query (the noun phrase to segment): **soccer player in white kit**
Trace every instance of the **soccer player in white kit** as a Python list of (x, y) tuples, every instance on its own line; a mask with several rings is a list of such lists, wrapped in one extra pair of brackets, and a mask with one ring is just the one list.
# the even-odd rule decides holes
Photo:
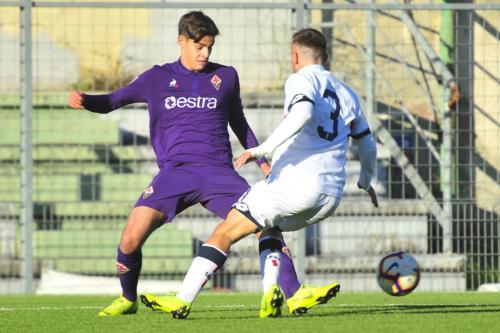
[[(153, 295), (144, 295), (157, 304), (158, 309), (172, 313), (175, 318), (185, 318), (189, 314), (192, 303), (203, 286), (219, 267), (223, 265), (231, 245), (249, 234), (262, 231), (262, 237), (270, 237), (266, 245), (270, 250), (265, 262), (260, 317), (280, 317), (283, 296), (277, 284), (281, 252), (280, 242), (276, 239), (280, 235), (277, 231), (294, 231), (318, 222), (332, 215), (340, 203), (345, 182), (345, 172), (346, 154), (349, 136), (355, 139), (358, 145), (361, 168), (358, 187), (367, 191), (374, 206), (378, 207), (377, 196), (370, 185), (376, 162), (376, 144), (361, 109), (358, 96), (352, 89), (337, 79), (321, 65), (327, 60), (326, 43), (323, 35), (315, 29), (304, 29), (293, 35), (291, 58), (294, 73), (288, 79), (285, 86), (285, 102), (284, 119), (264, 143), (243, 153), (235, 162), (235, 168), (273, 152), (272, 171), (268, 178), (255, 184), (233, 206), (227, 217), (215, 230), (191, 265), (179, 293), (175, 296), (159, 297), (155, 300)], [(316, 304), (324, 303), (339, 291), (340, 286), (336, 285), (329, 293), (327, 299), (318, 299)]]

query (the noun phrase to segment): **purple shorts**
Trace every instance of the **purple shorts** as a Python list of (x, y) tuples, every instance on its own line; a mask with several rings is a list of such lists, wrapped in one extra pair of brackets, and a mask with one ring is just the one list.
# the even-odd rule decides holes
[(221, 167), (186, 164), (181, 165), (168, 166), (163, 166), (158, 173), (153, 179), (150, 185), (144, 191), (136, 202), (135, 207), (142, 206), (146, 206), (165, 213), (166, 219), (165, 223), (172, 221), (174, 217), (185, 209), (198, 203), (202, 204), (206, 208), (221, 218), (225, 218), (232, 206), (249, 187), (248, 183), (232, 167)]

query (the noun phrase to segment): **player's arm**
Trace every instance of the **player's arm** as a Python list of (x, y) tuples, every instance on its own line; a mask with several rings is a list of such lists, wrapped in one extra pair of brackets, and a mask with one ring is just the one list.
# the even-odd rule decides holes
[(371, 181), (376, 167), (376, 159), (377, 149), (375, 140), (362, 113), (359, 110), (359, 116), (352, 121), (351, 128), (351, 136), (358, 147), (358, 151), (361, 167), (359, 179), (357, 184), (358, 188), (366, 190), (370, 196), (371, 201), (375, 207), (378, 207), (378, 202), (376, 193), (371, 185)]
[(137, 78), (128, 85), (109, 94), (93, 95), (89, 95), (79, 91), (74, 91), (70, 93), (68, 103), (71, 108), (78, 109), (85, 109), (95, 113), (99, 113), (104, 114), (129, 104), (141, 102), (146, 102), (147, 91), (146, 72)]
[[(229, 123), (231, 128), (244, 148), (247, 149), (258, 146), (258, 142), (244, 115), (242, 111), (240, 115), (233, 115), (230, 119)], [(263, 155), (258, 158), (254, 159), (266, 177), (271, 171), (271, 167), (266, 158)], [(236, 113), (234, 108), (230, 113)]]
[(267, 154), (271, 154), (277, 147), (301, 130), (312, 116), (314, 108), (314, 104), (312, 100), (303, 95), (301, 98), (297, 98), (297, 102), (290, 106), (290, 111), (285, 118), (266, 140), (259, 146), (249, 149), (240, 156), (235, 163), (235, 167), (238, 169), (249, 161), (259, 158)]
[[(258, 142), (244, 115), (240, 95), (239, 79), (235, 70), (236, 79), (235, 77), (235, 87), (230, 104), (229, 117), (229, 124), (242, 146), (247, 149), (257, 146)], [(266, 158), (262, 156), (262, 157), (256, 160), (257, 164), (261, 169), (266, 177), (271, 172), (271, 168)]]
[(294, 135), (304, 127), (306, 123), (312, 116), (314, 108), (315, 90), (311, 83), (303, 76), (296, 74), (292, 74), (285, 83), (285, 106), (287, 113), (285, 118), (264, 143), (259, 146), (252, 148), (246, 151), (239, 157), (235, 163), (235, 167), (238, 168), (250, 161), (271, 153), (280, 145), (285, 141)]

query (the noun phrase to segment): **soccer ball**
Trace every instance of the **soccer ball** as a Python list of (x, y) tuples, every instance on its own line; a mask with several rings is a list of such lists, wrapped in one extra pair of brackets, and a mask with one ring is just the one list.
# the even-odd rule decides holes
[(407, 253), (403, 252), (396, 252), (388, 255), (381, 259), (378, 269), (377, 280), (381, 289), (390, 295), (395, 296), (403, 296), (412, 292), (418, 285), (420, 278), (420, 269), (418, 264), (414, 257)]

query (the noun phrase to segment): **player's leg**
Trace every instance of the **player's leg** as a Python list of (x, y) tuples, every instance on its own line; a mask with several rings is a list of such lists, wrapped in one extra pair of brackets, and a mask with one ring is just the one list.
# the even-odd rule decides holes
[(261, 256), (265, 255), (262, 265), (262, 269), (263, 295), (261, 299), (261, 305), (259, 315), (260, 318), (277, 317), (281, 316), (281, 309), (284, 299), (283, 295), (278, 285), (278, 280), (281, 273), (281, 261), (283, 257), (282, 252), (282, 235), (278, 228), (271, 228), (262, 232), (260, 236), (259, 249)]
[[(266, 185), (258, 182), (243, 200), (234, 205), (258, 223), (265, 226), (277, 226), (284, 231), (292, 231), (304, 228), (310, 224), (315, 223), (333, 214), (340, 200), (315, 192), (311, 192), (297, 184), (276, 181)], [(324, 303), (336, 294), (339, 288), (338, 283), (332, 283), (326, 286), (318, 287), (302, 285), (293, 295), (286, 297), (290, 312), (294, 314), (302, 314), (312, 307)], [(263, 239), (279, 240), (279, 233), (261, 235)], [(286, 255), (281, 255), (281, 265), (286, 257)], [(260, 250), (271, 252), (265, 248)]]
[(339, 284), (335, 282), (322, 286), (317, 286), (301, 284), (298, 279), (292, 259), (292, 255), (284, 241), (280, 231), (272, 235), (259, 236), (259, 246), (261, 270), (261, 274), (264, 278), (264, 271), (266, 259), (270, 252), (263, 244), (269, 240), (277, 241), (281, 243), (281, 251), (280, 270), (278, 283), (285, 297), (290, 313), (296, 315), (301, 315), (307, 312), (307, 310), (319, 304), (323, 304), (335, 296), (339, 288)]
[(273, 284), (278, 284), (278, 278), (281, 274), (282, 246), (282, 242), (278, 239), (283, 237), (281, 233), (277, 228), (272, 228), (261, 232), (261, 238), (265, 239), (259, 242), (259, 249), (261, 253), (265, 254), (265, 256), (262, 264), (263, 268), (262, 270), (263, 288), (264, 292), (267, 292)]
[(257, 234), (259, 241), (260, 269), (262, 277), (264, 274), (265, 261), (269, 251), (265, 245), (266, 242), (271, 241), (279, 242), (281, 246), (281, 250), (282, 254), (280, 264), (280, 270), (278, 282), (286, 298), (292, 297), (301, 286), (301, 284), (298, 278), (292, 258), (291, 252), (287, 246), (281, 233), (278, 229), (275, 233), (263, 235), (261, 233)]
[[(287, 297), (287, 303), (290, 313), (294, 315), (301, 315), (305, 313), (314, 306), (327, 303), (331, 299), (340, 291), (340, 286), (336, 281), (329, 284), (319, 287), (308, 285), (302, 285), (295, 293), (292, 297)], [(320, 195), (317, 200), (317, 203), (307, 210), (301, 213), (287, 219), (286, 222), (280, 224), (280, 228), (286, 231), (291, 231), (300, 229), (306, 226), (317, 223), (334, 214), (334, 213), (341, 199), (325, 195)]]
[(192, 303), (205, 284), (224, 263), (226, 259), (231, 245), (246, 236), (253, 233), (257, 230), (257, 226), (242, 214), (235, 210), (231, 210), (226, 219), (218, 225), (206, 243), (202, 245), (197, 255), (194, 259), (184, 279), (180, 290), (176, 295), (159, 297), (147, 294), (140, 297), (143, 303), (154, 310), (161, 310), (172, 314), (175, 319), (185, 319), (189, 314)]
[[(197, 257), (193, 261), (184, 280), (180, 291), (176, 296), (158, 297), (147, 295), (140, 296), (144, 303), (155, 310), (163, 310), (173, 314), (174, 318), (185, 318), (189, 313), (192, 303), (203, 286), (224, 263), (231, 245), (243, 237), (263, 228), (269, 229), (279, 222), (282, 216), (290, 215), (290, 206), (286, 189), (273, 189), (274, 185), (261, 181), (251, 188), (241, 201), (234, 204), (235, 209), (231, 210), (225, 220), (217, 226), (206, 244), (201, 247)], [(269, 301), (264, 301), (265, 305), (271, 307), (272, 311), (264, 309), (264, 313), (269, 313), (275, 316), (279, 315), (279, 309), (282, 301), (272, 303), (272, 294)], [(279, 253), (281, 249), (281, 242), (274, 242), (273, 251)], [(276, 292), (278, 301), (281, 292), (275, 283), (270, 290)], [(275, 281), (279, 272), (279, 265), (274, 268)], [(305, 204), (301, 202), (302, 206), (308, 208), (310, 199)], [(293, 212), (299, 212), (304, 209), (299, 205), (298, 209)], [(295, 195), (301, 197), (303, 193), (295, 193)], [(263, 299), (268, 298), (265, 292)]]
[(120, 282), (122, 289), (122, 295), (109, 306), (99, 312), (99, 316), (112, 316), (135, 313), (138, 307), (137, 296), (137, 286), (142, 265), (142, 256), (141, 247), (152, 232), (162, 225), (165, 219), (165, 215), (161, 212), (145, 206), (140, 206), (133, 209), (130, 215), (126, 226), (122, 234), (118, 248), (117, 261), (117, 266)]
[[(273, 252), (266, 246), (269, 241), (279, 242), (281, 245), (281, 252), (278, 284), (283, 292), (288, 307), (291, 314), (297, 315), (301, 315), (307, 312), (307, 310), (317, 305), (326, 303), (334, 296), (339, 289), (339, 285), (335, 282), (322, 286), (317, 286), (301, 284), (298, 279), (292, 260), (292, 256), (290, 251), (286, 246), (283, 239), (282, 233), (279, 231), (270, 235), (259, 235), (259, 248), (261, 263), (261, 274), (264, 279), (265, 264), (267, 256)], [(261, 304), (261, 311), (265, 308)]]
[(125, 314), (129, 312), (127, 306), (137, 308), (137, 286), (142, 263), (142, 257), (141, 248), (151, 233), (164, 223), (169, 222), (179, 213), (186, 208), (196, 203), (199, 198), (198, 190), (199, 178), (180, 166), (162, 167), (159, 172), (154, 178), (150, 186), (142, 193), (130, 215), (128, 222), (123, 232), (118, 249), (117, 264), (120, 280), (124, 294), (109, 307), (100, 312), (100, 316)]
[(224, 263), (227, 257), (231, 245), (235, 243), (242, 238), (257, 231), (257, 226), (236, 210), (232, 209), (229, 213), (226, 219), (217, 226), (206, 243), (201, 246), (198, 255), (193, 261), (187, 273), (180, 290), (177, 296), (189, 303), (193, 302), (201, 289), (213, 275)]
[[(227, 216), (233, 204), (239, 200), (249, 188), (248, 183), (232, 168), (214, 168), (204, 167), (199, 170), (205, 170), (204, 172), (211, 176), (206, 178), (206, 182), (205, 194), (206, 200), (201, 203), (208, 209), (223, 219)], [(280, 232), (278, 231), (272, 234), (267, 233), (266, 237), (261, 237), (260, 231), (257, 235), (259, 242), (260, 270), (263, 277), (264, 272), (264, 264), (269, 251), (264, 249), (263, 244), (272, 239), (281, 243), (281, 247), (283, 254), (281, 261), (279, 279), (278, 283), (284, 293), (286, 298), (292, 297), (301, 286), (296, 273), (291, 254)]]
[[(281, 270), (281, 254), (284, 242), (281, 233), (278, 228), (273, 228), (273, 223), (278, 221), (281, 214), (280, 207), (282, 207), (279, 196), (273, 190), (274, 184), (269, 184), (265, 181), (261, 181), (256, 184), (238, 200), (239, 201), (232, 206), (236, 209), (230, 212), (235, 215), (237, 210), (239, 216), (245, 216), (246, 220), (253, 222), (260, 229), (266, 229), (261, 233), (259, 247), (260, 253), (263, 258), (261, 267), (263, 278), (263, 295), (261, 301), (261, 306), (259, 315), (261, 318), (278, 317), (281, 315), (281, 307), (284, 299), (281, 290), (278, 285), (278, 281)], [(236, 239), (224, 239), (224, 235), (230, 234), (226, 232), (221, 232), (222, 240), (219, 240), (219, 244), (224, 244), (224, 242), (234, 242)], [(214, 231), (214, 236), (218, 235)], [(293, 274), (296, 276), (293, 269)]]
[(126, 226), (122, 234), (118, 250), (117, 263), (121, 285), (123, 290), (123, 296), (132, 301), (136, 301), (137, 297), (137, 285), (142, 264), (142, 246), (151, 233), (162, 225), (165, 220), (165, 214), (149, 207), (143, 206), (133, 208)]

